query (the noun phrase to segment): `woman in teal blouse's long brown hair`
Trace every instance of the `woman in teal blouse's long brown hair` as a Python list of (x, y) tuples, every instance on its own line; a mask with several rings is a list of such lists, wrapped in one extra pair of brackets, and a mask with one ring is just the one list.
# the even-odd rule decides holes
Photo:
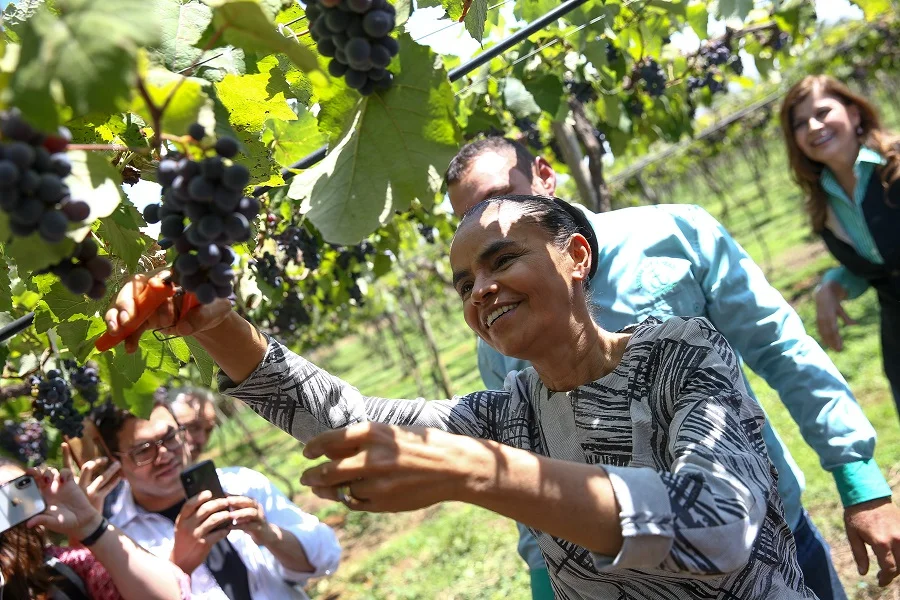
[(881, 312), (881, 332), (884, 366), (895, 400), (900, 411), (900, 182), (900, 137), (885, 130), (875, 107), (866, 99), (827, 75), (809, 75), (793, 86), (786, 96), (781, 109), (781, 122), (794, 178), (807, 195), (806, 205), (813, 231), (819, 234), (841, 266), (827, 271), (816, 294), (818, 328), (825, 345), (839, 351), (843, 348), (838, 326), (839, 317), (847, 324), (853, 323), (841, 305), (842, 300), (858, 297), (871, 286), (877, 291)]

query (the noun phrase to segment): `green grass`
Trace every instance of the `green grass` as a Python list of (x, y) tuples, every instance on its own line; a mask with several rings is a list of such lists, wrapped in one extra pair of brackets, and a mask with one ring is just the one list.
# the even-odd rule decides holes
[[(517, 535), (511, 521), (472, 506), (446, 505), (428, 512), (402, 515), (377, 515), (348, 512), (342, 505), (317, 501), (295, 483), (310, 462), (302, 457), (299, 444), (249, 411), (238, 413), (267, 457), (265, 466), (254, 455), (235, 422), (226, 423), (216, 435), (212, 449), (220, 464), (244, 464), (293, 482), (297, 503), (338, 527), (349, 556), (335, 577), (315, 583), (309, 592), (317, 599), (439, 599), (529, 598), (528, 575), (516, 552)], [(774, 142), (762, 185), (768, 192), (769, 203), (760, 197), (752, 173), (739, 154), (719, 171), (731, 187), (726, 199), (731, 211), (724, 224), (766, 271), (771, 282), (793, 303), (813, 336), (815, 317), (811, 293), (821, 273), (835, 263), (808, 231), (799, 193), (785, 171), (781, 144)], [(879, 436), (876, 457), (886, 473), (896, 479), (900, 468), (900, 425), (881, 367), (877, 303), (871, 291), (846, 306), (860, 324), (845, 330), (845, 351), (829, 353), (849, 382)], [(839, 500), (831, 476), (820, 468), (817, 457), (805, 444), (789, 414), (771, 389), (752, 373), (749, 377), (769, 416), (807, 477), (805, 504), (830, 542), (850, 596), (860, 598), (889, 597), (875, 587), (872, 576), (860, 579), (848, 559)], [(372, 347), (356, 336), (310, 355), (321, 366), (359, 387), (363, 393), (388, 397), (416, 397), (416, 386), (392, 343)], [(480, 389), (473, 335), (467, 330), (454, 299), (448, 291), (447, 306), (433, 306), (431, 320), (456, 394)], [(701, 179), (678, 185), (672, 199), (700, 203), (721, 219), (723, 199), (713, 198)], [(427, 397), (440, 396), (429, 372), (430, 359), (421, 341), (411, 334), (409, 340), (425, 381)]]

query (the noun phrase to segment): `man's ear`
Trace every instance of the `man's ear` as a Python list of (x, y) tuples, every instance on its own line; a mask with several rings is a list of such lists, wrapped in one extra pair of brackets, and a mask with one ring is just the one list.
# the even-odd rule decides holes
[(590, 244), (582, 234), (576, 233), (571, 238), (569, 244), (569, 254), (574, 263), (573, 270), (573, 278), (580, 281), (586, 280), (590, 272), (593, 258), (591, 254)]
[(540, 156), (535, 159), (533, 166), (534, 175), (532, 184), (534, 192), (540, 195), (551, 196), (555, 196), (556, 184), (556, 174), (552, 167), (546, 159)]

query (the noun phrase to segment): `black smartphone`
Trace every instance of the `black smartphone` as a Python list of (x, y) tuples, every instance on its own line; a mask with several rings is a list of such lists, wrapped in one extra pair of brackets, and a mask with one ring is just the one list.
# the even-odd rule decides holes
[(46, 508), (44, 500), (36, 483), (30, 475), (23, 475), (0, 486), (0, 533), (9, 529), (43, 512)]
[(187, 498), (191, 498), (199, 494), (203, 491), (208, 490), (213, 493), (213, 498), (224, 498), (226, 495), (221, 486), (214, 463), (210, 460), (205, 460), (189, 467), (182, 472), (181, 479)]

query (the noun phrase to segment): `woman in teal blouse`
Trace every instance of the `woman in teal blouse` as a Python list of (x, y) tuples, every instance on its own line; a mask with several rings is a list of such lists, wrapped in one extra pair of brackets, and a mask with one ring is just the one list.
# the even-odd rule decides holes
[(826, 75), (810, 75), (794, 85), (786, 96), (781, 111), (781, 122), (794, 177), (807, 195), (806, 206), (813, 230), (820, 235), (841, 266), (827, 271), (817, 292), (817, 324), (824, 343), (839, 352), (843, 347), (837, 323), (838, 317), (848, 324), (853, 323), (841, 306), (842, 300), (858, 297), (870, 287), (877, 289), (881, 311), (881, 332), (884, 366), (896, 402), (900, 410), (900, 182), (900, 137), (883, 130), (876, 108), (866, 99), (852, 92), (842, 83)]

